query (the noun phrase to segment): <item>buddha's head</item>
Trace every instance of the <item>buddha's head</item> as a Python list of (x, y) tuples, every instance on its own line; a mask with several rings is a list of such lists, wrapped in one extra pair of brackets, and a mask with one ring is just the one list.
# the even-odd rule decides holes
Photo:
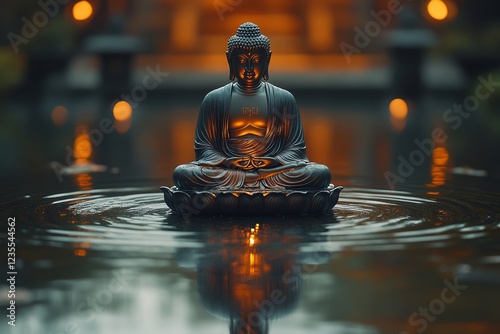
[(226, 54), (230, 70), (230, 80), (237, 79), (238, 83), (243, 87), (254, 87), (258, 85), (262, 79), (269, 80), (268, 69), (271, 56), (270, 43), (269, 39), (265, 36), (261, 34), (260, 29), (255, 23), (247, 22), (239, 26), (236, 34), (228, 39), (228, 49)]

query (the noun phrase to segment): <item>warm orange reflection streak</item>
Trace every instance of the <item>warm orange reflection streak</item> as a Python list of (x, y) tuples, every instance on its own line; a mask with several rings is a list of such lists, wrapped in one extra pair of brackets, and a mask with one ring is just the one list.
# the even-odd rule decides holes
[(231, 286), (235, 299), (240, 301), (242, 309), (244, 313), (251, 312), (255, 307), (254, 302), (257, 300), (265, 300), (267, 291), (264, 286), (256, 285), (252, 283), (262, 277), (271, 270), (270, 265), (263, 259), (263, 255), (255, 248), (259, 243), (259, 223), (249, 230), (251, 231), (234, 228), (244, 234), (246, 241), (242, 248), (242, 253), (239, 252), (232, 264), (235, 269), (233, 273), (235, 276)]
[(75, 178), (75, 182), (78, 187), (82, 190), (91, 190), (93, 187), (93, 182), (92, 177), (90, 174), (84, 173), (82, 174), (77, 174)]
[(447, 167), (449, 159), (449, 154), (445, 147), (438, 147), (433, 150), (432, 156), (432, 161), (431, 174), (432, 180), (430, 185), (435, 187), (444, 185), (446, 180)]
[[(217, 248), (208, 261), (199, 267), (199, 289), (202, 300), (209, 311), (219, 316), (231, 318), (231, 333), (267, 333), (268, 321), (286, 315), (297, 304), (300, 286), (300, 268), (295, 262), (296, 250), (294, 246), (295, 239), (271, 227), (256, 224), (248, 227), (234, 226), (225, 231), (215, 230), (208, 235), (208, 246), (216, 246)], [(278, 241), (289, 246), (279, 249), (270, 246)], [(264, 304), (266, 308), (272, 307), (271, 314), (261, 310)]]
[(85, 257), (87, 255), (87, 251), (84, 249), (75, 249), (74, 252), (75, 255), (81, 257)]
[(92, 156), (93, 149), (92, 148), (92, 144), (88, 132), (88, 128), (85, 126), (78, 126), (75, 131), (76, 137), (74, 142), (73, 153), (74, 151), (75, 164), (83, 164), (88, 163)]
[(78, 243), (74, 243), (74, 244), (76, 248), (80, 248), (87, 249), (91, 247), (91, 244), (88, 242), (76, 242)]

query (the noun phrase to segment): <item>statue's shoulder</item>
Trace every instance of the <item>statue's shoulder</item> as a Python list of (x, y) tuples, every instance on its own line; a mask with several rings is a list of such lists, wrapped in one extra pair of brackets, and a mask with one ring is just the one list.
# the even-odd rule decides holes
[(268, 91), (272, 92), (275, 102), (276, 100), (280, 101), (280, 103), (284, 104), (293, 105), (297, 105), (296, 99), (295, 99), (294, 95), (287, 90), (274, 85), (270, 83), (266, 82), (267, 88), (268, 86)]
[(204, 101), (206, 102), (210, 102), (219, 101), (222, 99), (227, 98), (230, 93), (230, 87), (232, 84), (232, 82), (221, 87), (215, 89), (211, 91), (205, 96)]
[(267, 85), (269, 90), (272, 90), (275, 95), (275, 96), (279, 96), (282, 98), (293, 100), (295, 100), (295, 99), (292, 93), (291, 93), (287, 90), (280, 87), (274, 85), (268, 82), (266, 82), (266, 86)]

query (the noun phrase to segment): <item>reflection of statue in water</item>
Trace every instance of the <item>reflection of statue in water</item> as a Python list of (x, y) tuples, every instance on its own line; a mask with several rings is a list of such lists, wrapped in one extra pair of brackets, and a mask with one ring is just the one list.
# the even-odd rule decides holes
[[(254, 192), (256, 196), (263, 195), (261, 206), (266, 206), (264, 196), (269, 198), (271, 202), (268, 206), (280, 206), (280, 196), (266, 196), (270, 192), (288, 194), (294, 191), (302, 191), (303, 198), (291, 197), (289, 202), (282, 194), (283, 210), (277, 210), (277, 213), (292, 213), (291, 207), (302, 206), (302, 212), (326, 212), (336, 204), (341, 187), (334, 188), (330, 183), (331, 176), (328, 167), (309, 161), (306, 156), (304, 135), (297, 104), (292, 94), (265, 81), (268, 77), (268, 68), (271, 57), (270, 43), (268, 38), (260, 33), (259, 27), (252, 23), (244, 23), (239, 27), (236, 35), (231, 37), (228, 42), (227, 58), (230, 69), (230, 80), (237, 80), (209, 93), (203, 101), (200, 109), (195, 138), (195, 148), (196, 160), (188, 164), (177, 166), (172, 177), (177, 188), (163, 188), (166, 202), (175, 211), (184, 211), (179, 206), (179, 202), (186, 204), (186, 196), (178, 196), (184, 199), (176, 201), (175, 190), (181, 191), (190, 197), (189, 191), (207, 191), (212, 192), (203, 198), (207, 211), (224, 211), (224, 207), (236, 205), (234, 201), (224, 200), (222, 205), (216, 201), (217, 192), (237, 191)], [(245, 212), (246, 205), (240, 204), (240, 208)]]
[[(307, 224), (303, 224), (304, 216), (278, 217), (239, 217), (236, 225), (234, 217), (221, 217), (214, 219), (198, 216), (192, 217), (193, 224), (187, 224), (181, 215), (167, 215), (164, 226), (167, 231), (175, 230), (187, 232), (199, 247), (177, 248), (175, 259), (181, 267), (196, 267), (197, 287), (201, 302), (208, 312), (229, 322), (229, 334), (260, 334), (272, 332), (271, 328), (280, 333), (290, 326), (284, 317), (294, 312), (299, 304), (301, 293), (303, 288), (302, 277), (312, 274), (319, 265), (332, 263), (331, 253), (321, 244), (328, 226), (338, 223), (334, 215), (307, 216)], [(306, 313), (311, 305), (304, 304)]]
[[(270, 323), (292, 312), (298, 303), (301, 287), (301, 269), (294, 261), (296, 256), (292, 238), (267, 231), (259, 234), (259, 224), (250, 230), (235, 226), (230, 231), (222, 232), (218, 230), (212, 235), (208, 235), (208, 243), (204, 256), (199, 260), (197, 269), (198, 289), (203, 305), (213, 314), (229, 320), (229, 334), (269, 334)], [(265, 246), (276, 242), (277, 237), (289, 247), (271, 248)]]

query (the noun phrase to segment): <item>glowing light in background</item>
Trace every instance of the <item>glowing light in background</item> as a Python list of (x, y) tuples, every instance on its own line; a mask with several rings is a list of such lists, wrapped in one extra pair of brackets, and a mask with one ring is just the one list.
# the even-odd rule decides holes
[(87, 132), (81, 132), (77, 134), (74, 143), (74, 152), (75, 164), (82, 163), (87, 163), (92, 155), (92, 145), (89, 136)]
[(335, 24), (333, 20), (333, 14), (326, 3), (322, 1), (311, 1), (311, 3), (308, 7), (307, 13), (308, 35), (308, 39), (311, 46), (316, 50), (322, 50), (326, 51), (330, 49), (334, 43), (335, 29)]
[[(334, 135), (334, 126), (336, 125), (326, 121), (324, 117), (311, 115), (313, 113), (307, 113), (302, 120), (305, 129), (307, 129), (306, 136), (308, 144), (308, 156), (313, 161), (321, 161), (326, 152), (337, 152), (333, 146), (335, 142)], [(322, 110), (317, 112), (323, 112)]]
[(397, 119), (404, 119), (407, 117), (408, 113), (408, 105), (403, 99), (397, 98), (393, 100), (392, 100), (389, 105), (389, 110), (391, 114), (391, 117), (393, 117)]
[(57, 126), (62, 126), (67, 121), (68, 117), (68, 111), (66, 107), (62, 106), (56, 106), (51, 112), (51, 119), (53, 123)]
[[(192, 161), (189, 159), (193, 159), (193, 146), (192, 141), (195, 125), (192, 120), (184, 117), (177, 117), (175, 120), (175, 126), (170, 128), (169, 136), (170, 136), (169, 140), (177, 144), (170, 148), (171, 156), (180, 161)], [(182, 109), (172, 111), (177, 115), (182, 115), (186, 113), (186, 111)]]
[(444, 20), (448, 15), (448, 7), (444, 1), (440, 0), (432, 0), (428, 3), (427, 8), (427, 10), (429, 14), (433, 19), (438, 20)]
[(133, 111), (131, 106), (128, 102), (124, 101), (119, 101), (114, 105), (113, 110), (113, 115), (115, 119), (114, 125), (117, 132), (122, 134), (127, 132), (130, 128), (132, 123), (132, 115)]
[(79, 21), (83, 21), (91, 17), (93, 10), (92, 5), (87, 1), (78, 1), (80, 2), (75, 3), (72, 9), (73, 16), (75, 20)]
[(395, 98), (390, 102), (389, 106), (389, 110), (391, 118), (391, 125), (394, 130), (400, 132), (405, 128), (407, 120), (408, 112), (409, 109), (406, 101), (400, 98)]
[(172, 30), (171, 41), (177, 48), (185, 50), (189, 50), (196, 46), (199, 20), (196, 11), (192, 10), (192, 7), (188, 1), (182, 1), (183, 5), (179, 5), (176, 11), (176, 15), (173, 16), (171, 24)]
[(114, 105), (113, 110), (113, 114), (114, 118), (118, 121), (126, 121), (130, 119), (132, 115), (132, 108), (130, 104), (128, 102), (124, 101), (119, 101)]

